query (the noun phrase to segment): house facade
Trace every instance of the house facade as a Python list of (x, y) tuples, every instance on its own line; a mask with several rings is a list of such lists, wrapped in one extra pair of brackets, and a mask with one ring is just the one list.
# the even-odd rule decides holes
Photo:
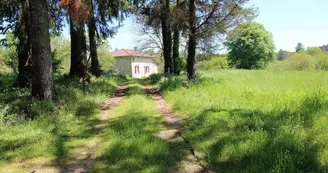
[(121, 49), (113, 52), (111, 54), (115, 57), (116, 61), (113, 68), (115, 72), (116, 71), (120, 74), (125, 75), (129, 75), (132, 77), (137, 78), (148, 77), (149, 75), (158, 73), (157, 63), (152, 56), (138, 52), (133, 50), (125, 49)]

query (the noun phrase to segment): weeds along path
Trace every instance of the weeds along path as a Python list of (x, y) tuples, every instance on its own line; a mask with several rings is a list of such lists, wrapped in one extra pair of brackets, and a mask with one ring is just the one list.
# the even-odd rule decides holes
[(181, 121), (181, 119), (177, 117), (173, 114), (170, 106), (161, 94), (158, 92), (156, 87), (145, 85), (145, 94), (157, 102), (155, 109), (161, 113), (164, 118), (162, 123), (162, 127), (158, 135), (158, 137), (164, 141), (169, 143), (173, 143), (178, 141), (181, 142), (182, 147), (178, 148), (184, 151), (179, 151), (185, 153), (183, 158), (181, 159), (177, 170), (172, 170), (172, 172), (189, 173), (211, 172), (208, 169), (200, 164), (200, 159), (195, 155), (194, 150), (190, 145), (187, 138), (183, 136), (183, 127)]
[(96, 136), (95, 136), (94, 140), (90, 140), (90, 142), (86, 145), (82, 147), (76, 147), (79, 148), (72, 153), (70, 153), (73, 157), (72, 159), (68, 159), (70, 160), (61, 168), (60, 173), (84, 173), (89, 171), (95, 159), (96, 159), (95, 152), (99, 147), (103, 141), (102, 138), (101, 134), (105, 127), (105, 125), (110, 116), (112, 111), (117, 107), (118, 107), (120, 103), (124, 98), (127, 92), (128, 88), (125, 84), (121, 86), (117, 87), (112, 97), (105, 102), (102, 106), (101, 109), (102, 111), (99, 118), (99, 122), (96, 124), (95, 129)]

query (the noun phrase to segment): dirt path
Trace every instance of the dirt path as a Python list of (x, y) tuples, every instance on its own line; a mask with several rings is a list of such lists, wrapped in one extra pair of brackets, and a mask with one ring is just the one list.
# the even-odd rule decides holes
[(186, 153), (186, 157), (180, 162), (178, 170), (173, 170), (169, 172), (190, 173), (210, 172), (204, 167), (200, 164), (200, 159), (195, 155), (194, 150), (190, 145), (188, 140), (183, 135), (183, 127), (180, 119), (173, 114), (170, 106), (163, 97), (157, 90), (157, 88), (145, 85), (145, 91), (146, 95), (151, 96), (157, 102), (157, 106), (154, 108), (158, 111), (164, 116), (164, 119), (160, 133), (159, 132), (158, 137), (167, 142), (172, 142), (183, 141), (187, 147), (184, 150), (186, 151), (180, 151)]
[[(96, 157), (95, 156), (95, 152), (98, 148), (101, 142), (101, 138), (99, 138), (88, 143), (88, 145), (83, 147), (78, 150), (78, 152), (74, 152), (74, 159), (72, 159), (66, 164), (61, 168), (60, 173), (84, 173), (89, 171)], [(106, 123), (110, 116), (112, 111), (117, 107), (118, 107), (120, 103), (123, 99), (128, 89), (129, 88), (125, 85), (121, 86), (119, 86), (115, 91), (114, 95), (103, 104), (101, 108), (102, 110), (101, 116), (99, 119), (99, 123), (94, 127), (98, 130), (96, 130), (96, 133), (100, 133), (102, 129), (104, 129)]]

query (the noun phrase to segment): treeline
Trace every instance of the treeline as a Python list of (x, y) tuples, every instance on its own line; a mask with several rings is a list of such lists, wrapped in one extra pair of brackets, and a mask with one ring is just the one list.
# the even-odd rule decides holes
[[(53, 74), (58, 75), (69, 74), (70, 70), (71, 44), (70, 40), (62, 36), (56, 36), (50, 38), (51, 52), (52, 56), (52, 60)], [(18, 72), (18, 60), (17, 56), (16, 45), (19, 39), (14, 38), (14, 33), (8, 33), (3, 41), (4, 45), (4, 48), (0, 47), (0, 75), (17, 74)], [(102, 72), (107, 72), (112, 69), (115, 62), (115, 59), (108, 50), (110, 49), (108, 41), (104, 40), (103, 42), (97, 45), (97, 51), (100, 67)], [(91, 64), (90, 63), (86, 64), (88, 69), (91, 69)], [(88, 58), (88, 62), (90, 62), (90, 55)]]
[[(282, 50), (276, 53), (276, 60), (269, 63), (267, 69), (281, 71), (281, 70), (300, 71), (307, 70), (307, 71), (311, 70), (326, 71), (328, 70), (328, 52), (321, 48), (324, 46), (318, 47), (309, 47), (306, 49), (299, 43), (295, 52), (284, 51)], [(230, 63), (228, 55), (214, 55), (202, 54), (198, 55), (199, 59), (198, 68), (204, 70), (219, 70), (223, 69), (236, 68)]]
[[(17, 0), (9, 1), (5, 0), (0, 2), (0, 28), (1, 34), (6, 34), (13, 33), (16, 43), (9, 45), (6, 38), (2, 42), (7, 49), (14, 44), (16, 52), (18, 77), (17, 79), (19, 87), (31, 87), (32, 96), (41, 99), (52, 99), (55, 95), (53, 75), (57, 71), (56, 64), (56, 59), (58, 62), (56, 47), (51, 45), (50, 36), (54, 37), (60, 35), (65, 24), (65, 20), (68, 21), (70, 30), (70, 65), (69, 76), (73, 77), (75, 76), (87, 80), (88, 76), (88, 57), (90, 57), (91, 65), (90, 72), (96, 76), (100, 76), (101, 72), (99, 62), (97, 48), (103, 40), (111, 36), (115, 33), (117, 27), (113, 25), (114, 19), (120, 23), (129, 11), (131, 4), (127, 1), (123, 1), (119, 0), (115, 1), (81, 0), (43, 0), (39, 1), (33, 0)], [(88, 28), (88, 34), (86, 35), (86, 28)], [(15, 62), (14, 57), (10, 58)], [(88, 36), (89, 45), (86, 36)], [(13, 66), (12, 69), (17, 69)]]
[(269, 69), (276, 70), (328, 70), (328, 52), (324, 51), (325, 50), (320, 47), (308, 47), (306, 50), (303, 46), (301, 49), (296, 48), (296, 52), (292, 52), (284, 51), (280, 50), (277, 54), (277, 59), (278, 61), (274, 63), (269, 66)]
[[(87, 81), (89, 69), (94, 76), (101, 76), (101, 71), (97, 48), (103, 40), (114, 35), (121, 23), (129, 14), (133, 14), (139, 17), (146, 27), (151, 28), (160, 28), (162, 36), (164, 63), (164, 72), (179, 74), (179, 41), (182, 35), (188, 39), (188, 47), (187, 70), (189, 79), (195, 79), (195, 58), (198, 41), (204, 38), (211, 38), (219, 34), (223, 34), (231, 28), (247, 19), (250, 20), (255, 16), (257, 11), (253, 7), (247, 8), (244, 7), (248, 0), (206, 1), (194, 1), (196, 0), (183, 1), (177, 0), (173, 2), (166, 0), (155, 1), (105, 0), (5, 0), (0, 2), (0, 28), (1, 34), (8, 34), (10, 31), (18, 41), (15, 44), (18, 62), (17, 65), (18, 76), (17, 80), (20, 87), (31, 87), (32, 91), (32, 96), (41, 99), (52, 99), (55, 95), (53, 78), (54, 68), (54, 56), (51, 51), (52, 47), (50, 41), (50, 37), (58, 35), (61, 33), (66, 20), (69, 24), (70, 32), (70, 65), (69, 76), (73, 77), (75, 76)], [(87, 69), (90, 62), (91, 68)]]

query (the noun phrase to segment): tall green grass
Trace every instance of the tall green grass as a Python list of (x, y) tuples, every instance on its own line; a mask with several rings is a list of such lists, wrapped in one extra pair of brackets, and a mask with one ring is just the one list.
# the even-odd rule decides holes
[(259, 71), (230, 70), (228, 71), (204, 71), (201, 78), (184, 86), (181, 79), (177, 77), (162, 79), (161, 90), (176, 112), (184, 114), (185, 120), (185, 132), (196, 152), (203, 158), (207, 165), (217, 172), (328, 172), (328, 154), (328, 115), (328, 72), (281, 72)]
[(60, 167), (63, 163), (71, 158), (69, 154), (72, 149), (90, 142), (90, 138), (94, 137), (96, 131), (95, 126), (98, 121), (97, 117), (99, 112), (99, 108), (103, 101), (109, 97), (121, 79), (114, 77), (105, 76), (93, 80), (89, 87), (82, 86), (77, 80), (60, 77), (56, 78), (56, 83), (57, 97), (55, 101), (39, 101), (31, 99), (29, 89), (19, 89), (11, 86), (16, 77), (0, 77), (1, 84), (0, 97), (0, 167), (5, 170), (10, 170), (26, 172), (23, 167), (17, 168), (14, 163), (19, 162), (30, 162), (23, 165), (27, 165), (34, 160), (39, 160), (55, 167)]

